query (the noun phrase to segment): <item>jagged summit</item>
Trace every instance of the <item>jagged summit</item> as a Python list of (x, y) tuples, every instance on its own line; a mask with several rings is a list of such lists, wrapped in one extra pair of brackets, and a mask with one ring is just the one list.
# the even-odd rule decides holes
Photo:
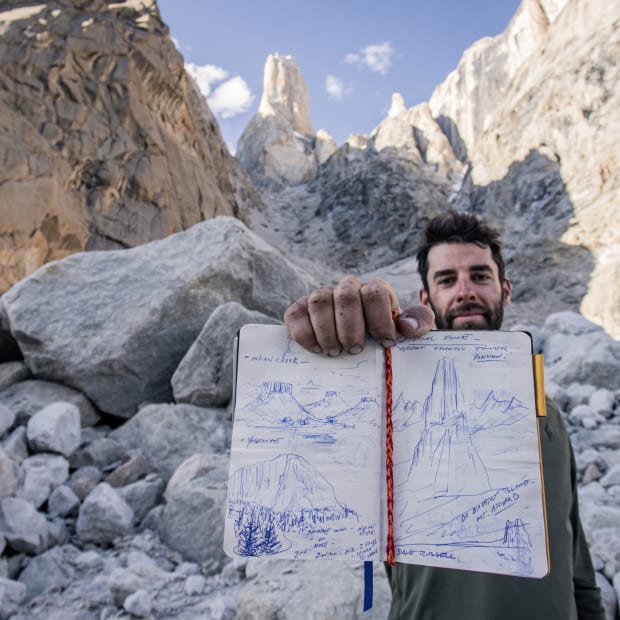
[(293, 57), (276, 53), (268, 56), (264, 71), (263, 92), (259, 108), (241, 136), (237, 146), (237, 157), (251, 177), (260, 187), (278, 190), (306, 182), (315, 176), (318, 166), (336, 150), (335, 142), (324, 129), (315, 134), (310, 117), (310, 102), (307, 87), (299, 67)]

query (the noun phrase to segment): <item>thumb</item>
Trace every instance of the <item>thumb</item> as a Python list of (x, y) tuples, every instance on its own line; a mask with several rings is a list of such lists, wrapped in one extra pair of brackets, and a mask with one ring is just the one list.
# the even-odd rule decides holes
[(427, 306), (421, 305), (417, 305), (406, 309), (396, 318), (396, 325), (399, 332), (404, 336), (410, 338), (419, 337), (424, 335), (431, 330), (435, 322), (435, 317), (433, 311)]

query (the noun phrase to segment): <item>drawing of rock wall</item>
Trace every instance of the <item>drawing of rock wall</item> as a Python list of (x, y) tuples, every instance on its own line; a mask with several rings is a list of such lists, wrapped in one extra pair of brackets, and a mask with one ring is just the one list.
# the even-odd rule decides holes
[(300, 456), (288, 453), (279, 455), (276, 458), (241, 468), (232, 474), (229, 483), (229, 498), (231, 503), (239, 503), (269, 508), (275, 513), (286, 513), (290, 515), (298, 515), (307, 510), (318, 511), (329, 509), (346, 514), (346, 509), (337, 499), (333, 487), (325, 477)]
[[(491, 486), (485, 466), (474, 445), (466, 417), (464, 397), (453, 361), (444, 358), (438, 362), (430, 392), (425, 400), (423, 410), (423, 420), (424, 426), (419, 440), (414, 450), (409, 471), (409, 483), (415, 488), (427, 488), (429, 496), (475, 494), (489, 490)], [(418, 487), (416, 479), (430, 481), (425, 487)]]

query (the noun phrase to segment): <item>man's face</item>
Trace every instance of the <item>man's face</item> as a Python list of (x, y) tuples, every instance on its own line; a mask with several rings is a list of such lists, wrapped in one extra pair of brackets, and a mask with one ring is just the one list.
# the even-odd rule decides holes
[(420, 290), (420, 300), (423, 305), (431, 306), (436, 318), (436, 326), (440, 329), (500, 329), (503, 318), (503, 309), (510, 301), (511, 285), (508, 279), (500, 284), (498, 268), (488, 247), (480, 247), (472, 243), (444, 243), (432, 247), (428, 256), (428, 291)]

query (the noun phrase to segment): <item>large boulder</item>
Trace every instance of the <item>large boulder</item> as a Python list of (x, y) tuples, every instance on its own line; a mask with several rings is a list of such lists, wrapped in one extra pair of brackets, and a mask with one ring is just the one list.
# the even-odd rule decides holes
[(170, 547), (182, 553), (185, 558), (197, 562), (209, 562), (211, 569), (222, 567), (226, 559), (223, 549), (224, 522), (228, 473), (228, 459), (227, 455), (196, 454), (183, 462), (176, 470), (167, 485), (165, 493), (166, 504), (160, 520), (159, 531), (162, 541)]
[(253, 234), (240, 221), (227, 217), (221, 217), (196, 225), (187, 231), (130, 250), (81, 253), (47, 265), (6, 292), (3, 299), (11, 329), (23, 352), (28, 365), (35, 376), (71, 385), (86, 394), (102, 411), (129, 418), (142, 402), (166, 402), (172, 399), (170, 377), (212, 312), (226, 301), (238, 301), (247, 308), (279, 318), (291, 301), (307, 293), (314, 284), (310, 277), (287, 261), (280, 253)]
[(172, 378), (172, 384), (175, 400), (180, 403), (189, 403), (199, 406), (224, 406), (230, 399), (233, 387), (233, 343), (236, 334), (243, 325), (250, 323), (272, 324), (280, 322), (259, 312), (248, 310), (236, 302), (230, 302), (217, 308), (209, 318), (200, 334), (180, 363)]
[(137, 451), (151, 468), (159, 473), (167, 480), (182, 461), (197, 453), (212, 453), (221, 454), (226, 453), (230, 445), (231, 423), (225, 419), (227, 410), (201, 408), (186, 404), (176, 405), (161, 404), (145, 406), (131, 419), (110, 434), (110, 438), (127, 451)]

